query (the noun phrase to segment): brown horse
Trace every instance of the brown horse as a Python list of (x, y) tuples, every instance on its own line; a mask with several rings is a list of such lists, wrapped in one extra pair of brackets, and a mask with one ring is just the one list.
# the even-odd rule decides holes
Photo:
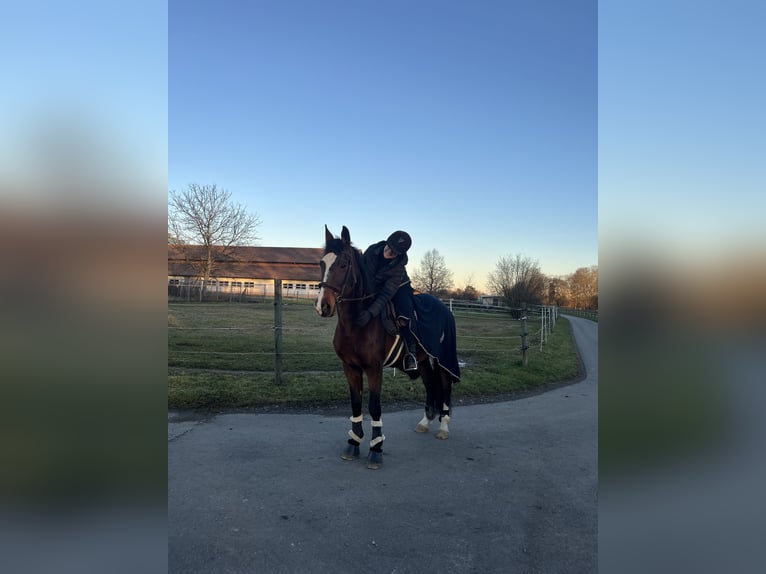
[[(355, 324), (355, 319), (376, 297), (369, 283), (360, 251), (352, 245), (348, 229), (343, 225), (341, 238), (334, 237), (325, 225), (326, 244), (324, 255), (320, 262), (322, 277), (315, 310), (321, 317), (333, 317), (337, 311), (338, 320), (333, 341), (335, 351), (342, 362), (344, 372), (348, 382), (352, 409), (352, 427), (341, 457), (345, 460), (352, 460), (359, 457), (359, 448), (364, 436), (362, 406), (363, 374), (367, 377), (369, 396), (368, 410), (371, 418), (372, 435), (368, 457), (368, 468), (378, 469), (382, 463), (382, 445), (385, 438), (382, 432), (381, 409), (381, 391), (384, 366), (396, 366), (403, 371), (403, 354), (397, 351), (400, 346), (399, 336), (386, 333), (380, 315), (361, 328)], [(428, 432), (428, 425), (439, 412), (440, 427), (436, 438), (445, 439), (449, 437), (449, 428), (452, 382), (460, 378), (440, 367), (438, 360), (419, 345), (417, 357), (418, 371), (408, 375), (412, 378), (422, 377), (426, 392), (425, 414), (416, 427), (416, 432)], [(454, 319), (448, 309), (439, 301), (451, 323), (454, 334)]]

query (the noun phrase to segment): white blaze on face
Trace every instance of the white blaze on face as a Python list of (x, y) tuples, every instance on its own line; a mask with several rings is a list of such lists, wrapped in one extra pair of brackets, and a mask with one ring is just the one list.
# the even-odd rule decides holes
[[(324, 264), (324, 275), (322, 279), (322, 283), (326, 282), (330, 271), (337, 258), (337, 255), (333, 253), (328, 253), (321, 260)], [(325, 287), (321, 286), (317, 297), (316, 304), (316, 310), (321, 316), (321, 303), (324, 295), (324, 291)]]

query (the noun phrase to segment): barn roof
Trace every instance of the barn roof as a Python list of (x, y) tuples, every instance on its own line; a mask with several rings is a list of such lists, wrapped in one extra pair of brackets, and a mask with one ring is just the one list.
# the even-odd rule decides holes
[[(324, 252), (322, 248), (272, 247), (237, 246), (229, 248), (227, 254), (217, 253), (214, 274), (218, 277), (232, 277), (256, 279), (283, 279), (297, 281), (320, 281), (319, 262)], [(199, 275), (199, 266), (203, 258), (204, 250), (203, 246), (174, 246), (168, 245), (168, 275), (193, 277)]]

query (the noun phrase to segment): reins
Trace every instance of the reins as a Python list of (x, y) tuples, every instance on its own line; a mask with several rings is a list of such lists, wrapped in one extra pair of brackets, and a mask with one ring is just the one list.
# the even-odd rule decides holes
[(345, 298), (340, 296), (336, 297), (336, 304), (339, 304), (343, 302), (352, 302), (361, 301), (365, 300), (374, 296), (374, 294), (369, 294), (361, 297), (349, 298)]

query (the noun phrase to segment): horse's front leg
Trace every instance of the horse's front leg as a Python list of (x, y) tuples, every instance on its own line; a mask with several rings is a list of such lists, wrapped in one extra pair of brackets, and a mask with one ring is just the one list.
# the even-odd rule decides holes
[(371, 418), (372, 436), (370, 443), (370, 448), (367, 467), (371, 469), (379, 469), (383, 461), (382, 452), (382, 447), (385, 437), (382, 432), (382, 423), (381, 416), (382, 412), (381, 405), (382, 371), (382, 365), (376, 368), (367, 370), (369, 397), (369, 402), (368, 407)]
[(348, 382), (352, 411), (352, 416), (351, 418), (352, 426), (348, 433), (349, 437), (345, 446), (341, 454), (341, 458), (345, 460), (352, 460), (359, 457), (361, 443), (364, 435), (362, 425), (363, 416), (362, 413), (362, 382), (363, 374), (361, 369), (344, 363), (343, 366), (344, 372)]

